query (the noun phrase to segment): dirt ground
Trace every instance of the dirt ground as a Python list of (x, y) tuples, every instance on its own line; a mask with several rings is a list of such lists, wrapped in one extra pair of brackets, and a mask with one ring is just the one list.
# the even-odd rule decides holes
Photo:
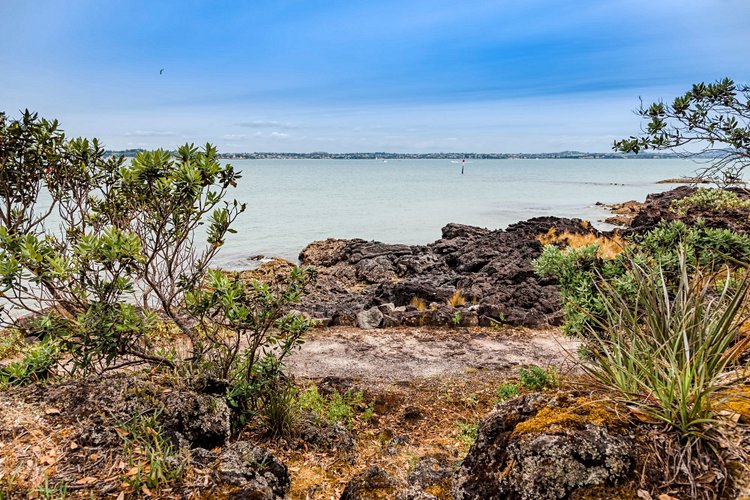
[(491, 372), (496, 375), (512, 373), (520, 366), (535, 364), (545, 368), (568, 369), (572, 367), (579, 341), (563, 335), (558, 329), (537, 330), (506, 328), (501, 329), (479, 328), (400, 328), (376, 330), (363, 330), (355, 328), (339, 327), (315, 330), (307, 339), (301, 350), (293, 354), (288, 363), (290, 373), (298, 377), (309, 378), (342, 377), (371, 382), (391, 383), (438, 377), (458, 377), (480, 371)]
[[(502, 383), (517, 378), (519, 367), (531, 364), (554, 369), (563, 377), (575, 370), (574, 359), (578, 343), (555, 330), (467, 328), (404, 328), (367, 331), (342, 327), (315, 330), (308, 336), (304, 345), (288, 359), (288, 371), (302, 387), (317, 384), (322, 391), (362, 391), (365, 405), (372, 405), (375, 414), (368, 421), (357, 415), (349, 429), (356, 443), (352, 449), (322, 448), (307, 445), (296, 438), (270, 439), (248, 428), (239, 438), (266, 446), (289, 467), (292, 484), (289, 496), (293, 499), (338, 499), (347, 483), (354, 475), (372, 466), (380, 467), (399, 481), (405, 481), (410, 470), (424, 457), (436, 457), (456, 465), (468, 450), (477, 421), (491, 409), (497, 400), (496, 388)], [(122, 481), (129, 469), (116, 450), (84, 447), (72, 440), (79, 424), (72, 422), (60, 425), (58, 411), (37, 398), (12, 391), (0, 395), (0, 493), (4, 484), (26, 484), (29, 488), (29, 498), (42, 498), (45, 478), (56, 484), (63, 478), (68, 486), (66, 497), (87, 498), (92, 491), (95, 498), (137, 498)], [(214, 494), (198, 493), (211, 472), (191, 469), (181, 484), (149, 492), (152, 498), (217, 498)], [(435, 493), (438, 498), (449, 498), (448, 490)]]

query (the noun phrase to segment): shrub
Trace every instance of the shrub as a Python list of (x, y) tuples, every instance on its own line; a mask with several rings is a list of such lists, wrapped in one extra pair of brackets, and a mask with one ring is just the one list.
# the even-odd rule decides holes
[(313, 272), (293, 268), (286, 282), (273, 285), (252, 280), (247, 285), (237, 276), (231, 276), (219, 270), (210, 270), (204, 287), (186, 293), (186, 307), (197, 320), (201, 337), (196, 336), (194, 351), (200, 369), (220, 378), (229, 380), (228, 404), (237, 414), (240, 425), (258, 410), (262, 398), (267, 396), (267, 391), (277, 391), (283, 382), (283, 366), (285, 357), (303, 343), (303, 335), (313, 327), (313, 322), (300, 315), (284, 313), (287, 308), (298, 301)]
[(24, 351), (22, 359), (10, 363), (0, 370), (0, 382), (7, 385), (18, 386), (34, 383), (46, 380), (53, 374), (54, 368), (58, 363), (61, 358), (60, 346), (55, 341), (49, 340), (45, 340), (34, 345), (27, 347)]
[(750, 201), (739, 197), (735, 192), (722, 189), (698, 188), (696, 192), (688, 196), (673, 201), (670, 206), (671, 211), (680, 216), (685, 216), (690, 210), (721, 211), (735, 209), (750, 210)]
[(356, 414), (361, 411), (363, 420), (370, 420), (374, 414), (374, 408), (372, 404), (365, 406), (363, 393), (359, 391), (354, 393), (347, 391), (343, 394), (335, 389), (327, 398), (320, 394), (317, 386), (313, 385), (298, 395), (298, 406), (301, 411), (310, 412), (322, 421), (329, 423), (342, 423), (351, 429)]
[[(64, 341), (60, 344), (72, 354), (74, 366), (85, 372), (114, 368), (115, 360), (127, 356), (129, 364), (140, 361), (173, 365), (172, 361), (155, 356), (143, 333), (152, 326), (154, 310), (173, 321), (191, 341), (195, 339), (197, 323), (185, 309), (185, 293), (202, 285), (210, 263), (245, 205), (223, 199), (239, 177), (230, 165), (221, 165), (215, 148), (209, 144), (202, 151), (191, 145), (182, 146), (175, 155), (162, 150), (139, 153), (127, 166), (122, 157), (108, 157), (97, 140), (66, 139), (55, 121), (51, 123), (27, 111), (19, 120), (9, 120), (0, 112), (0, 291), (13, 310), (0, 309), (0, 322), (11, 327), (19, 313), (26, 312), (36, 315), (43, 311), (53, 317), (51, 333)], [(205, 225), (206, 242), (203, 248), (197, 245), (200, 225)]]
[(531, 391), (539, 391), (553, 387), (557, 384), (555, 375), (552, 371), (544, 369), (535, 365), (531, 365), (527, 368), (519, 368), (519, 384), (524, 388)]
[(261, 407), (262, 424), (267, 433), (273, 437), (286, 436), (291, 434), (297, 422), (297, 411), (294, 386), (282, 380), (277, 383), (269, 386), (263, 392)]
[(544, 246), (541, 256), (534, 261), (534, 270), (541, 277), (558, 281), (563, 302), (564, 331), (569, 334), (583, 336), (592, 328), (597, 328), (605, 312), (605, 306), (598, 288), (600, 284), (605, 282), (633, 305), (637, 286), (631, 268), (631, 263), (636, 262), (643, 266), (659, 267), (667, 283), (676, 283), (679, 277), (680, 248), (689, 272), (699, 267), (708, 272), (716, 272), (728, 266), (732, 267), (750, 260), (750, 237), (724, 229), (709, 228), (701, 221), (691, 227), (680, 221), (662, 222), (647, 234), (634, 237), (633, 242), (638, 245), (638, 251), (634, 247), (611, 258), (601, 258), (597, 245), (564, 249), (552, 244)]
[(718, 295), (714, 291), (713, 272), (706, 273), (699, 269), (691, 272), (684, 251), (678, 250), (678, 276), (676, 282), (666, 282), (664, 269), (647, 267), (633, 260), (628, 263), (637, 286), (635, 301), (623, 295), (605, 281), (600, 286), (605, 312), (598, 329), (591, 328), (587, 343), (594, 362), (585, 368), (604, 387), (614, 390), (622, 400), (649, 419), (671, 425), (686, 440), (713, 437), (716, 407), (721, 407), (729, 388), (737, 381), (725, 373), (750, 342), (750, 338), (738, 335), (741, 316), (750, 285), (746, 274), (734, 291), (727, 284)]
[(518, 385), (514, 383), (504, 383), (496, 388), (496, 402), (503, 402), (513, 398), (520, 394), (520, 389)]

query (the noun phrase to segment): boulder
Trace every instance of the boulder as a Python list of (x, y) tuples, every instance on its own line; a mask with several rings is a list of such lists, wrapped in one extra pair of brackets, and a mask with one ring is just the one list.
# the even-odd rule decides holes
[(396, 498), (399, 492), (403, 489), (403, 485), (395, 478), (392, 475), (378, 467), (374, 466), (353, 476), (347, 484), (340, 498), (342, 500), (379, 500), (383, 499)]
[(175, 390), (166, 394), (163, 399), (164, 409), (160, 419), (165, 431), (178, 441), (182, 438), (186, 440), (191, 448), (199, 447), (209, 449), (223, 445), (230, 435), (230, 411), (223, 398), (186, 390)]
[[(561, 300), (556, 284), (552, 281), (539, 279), (534, 273), (532, 263), (541, 253), (542, 246), (537, 238), (552, 229), (576, 233), (597, 232), (582, 220), (541, 217), (511, 225), (505, 230), (492, 230), (457, 224), (448, 224), (442, 229), (442, 238), (429, 245), (396, 245), (360, 240), (327, 240), (310, 243), (300, 254), (302, 265), (316, 265), (317, 280), (312, 289), (302, 300), (297, 309), (308, 312), (314, 317), (331, 318), (331, 325), (359, 325), (364, 328), (400, 325), (449, 325), (452, 313), (445, 308), (448, 299), (459, 289), (472, 304), (494, 306), (492, 311), (503, 314), (493, 316), (486, 312), (480, 312), (466, 319), (465, 325), (471, 326), (492, 320), (530, 327), (544, 327), (559, 319)], [(415, 309), (403, 310), (415, 298), (435, 305), (436, 313), (413, 315)], [(374, 306), (390, 318), (386, 321), (371, 310)]]
[(573, 394), (561, 394), (553, 396), (529, 394), (497, 406), (479, 425), (478, 437), (453, 479), (452, 494), (456, 500), (481, 499), (556, 499), (565, 498), (579, 488), (610, 484), (627, 477), (635, 462), (633, 438), (626, 433), (627, 425), (620, 413), (601, 402)]
[(240, 441), (229, 445), (223, 450), (219, 458), (218, 473), (220, 480), (225, 484), (242, 487), (233, 494), (233, 498), (249, 498), (263, 500), (273, 500), (285, 498), (291, 485), (287, 467), (277, 459), (266, 449), (255, 446), (248, 442)]

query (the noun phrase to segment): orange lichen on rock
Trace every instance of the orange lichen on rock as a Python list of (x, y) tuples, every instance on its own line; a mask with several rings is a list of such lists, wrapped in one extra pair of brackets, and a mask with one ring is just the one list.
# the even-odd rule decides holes
[(718, 406), (720, 411), (728, 411), (737, 414), (740, 422), (746, 423), (750, 422), (750, 386), (745, 385), (732, 389), (725, 399)]
[(548, 406), (541, 409), (535, 416), (517, 424), (514, 430), (514, 434), (542, 433), (558, 432), (571, 429), (581, 429), (588, 425), (596, 425), (612, 430), (623, 429), (629, 421), (625, 412), (618, 410), (614, 403), (608, 401), (594, 400), (584, 397), (577, 397), (567, 401), (563, 401), (563, 405), (555, 407)]
[(553, 226), (547, 233), (537, 236), (537, 240), (544, 245), (551, 244), (560, 245), (571, 248), (578, 248), (598, 244), (598, 249), (597, 253), (600, 258), (607, 259), (612, 259), (624, 251), (626, 243), (618, 233), (611, 237), (598, 236), (593, 233), (573, 233), (566, 231), (559, 233)]

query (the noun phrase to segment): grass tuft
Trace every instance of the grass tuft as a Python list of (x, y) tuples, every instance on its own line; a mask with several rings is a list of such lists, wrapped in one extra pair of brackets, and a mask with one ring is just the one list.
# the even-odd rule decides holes
[(447, 301), (447, 305), (450, 307), (458, 307), (466, 305), (466, 299), (463, 294), (461, 289), (456, 289), (449, 299)]
[(716, 409), (725, 405), (740, 377), (731, 374), (731, 366), (750, 343), (750, 339), (739, 332), (750, 283), (747, 273), (732, 288), (727, 283), (717, 295), (714, 284), (715, 278), (698, 270), (690, 274), (683, 249), (679, 253), (679, 278), (669, 286), (660, 269), (646, 268), (631, 259), (629, 263), (638, 286), (635, 304), (607, 282), (600, 284), (605, 311), (603, 319), (596, 320), (601, 328), (591, 328), (588, 347), (594, 362), (582, 366), (603, 386), (612, 390), (642, 418), (667, 424), (676, 430), (684, 441), (715, 440)]

